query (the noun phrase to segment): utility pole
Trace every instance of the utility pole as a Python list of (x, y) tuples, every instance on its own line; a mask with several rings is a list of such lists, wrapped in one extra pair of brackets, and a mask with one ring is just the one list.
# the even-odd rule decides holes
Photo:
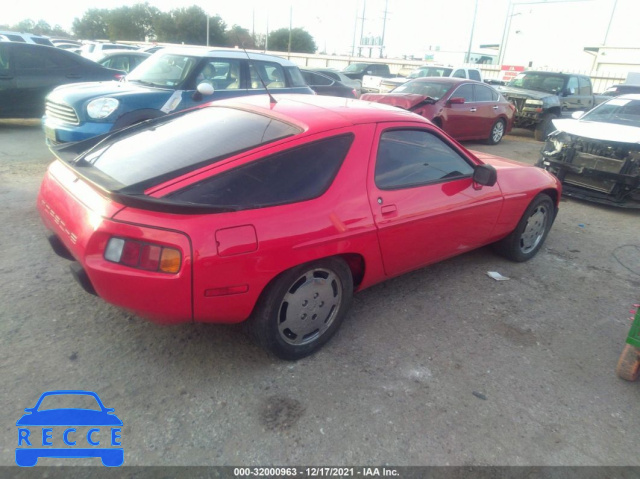
[[(383, 21), (383, 27), (381, 40), (380, 51), (380, 58), (383, 58), (384, 41), (385, 35), (387, 17), (388, 9), (388, 0), (385, 0), (385, 7)], [(476, 5), (477, 7), (477, 2)]]
[(207, 19), (206, 38), (206, 44), (207, 48), (209, 46), (210, 26), (210, 18), (207, 12)]
[(363, 44), (364, 26), (365, 22), (366, 6), (366, 0), (364, 0), (363, 3), (363, 9), (361, 21), (361, 30), (360, 41), (358, 51), (358, 56), (361, 56), (361, 49)]
[(290, 7), (290, 21), (289, 32), (288, 51), (288, 58), (290, 58), (291, 49), (292, 37), (292, 4)]
[(475, 27), (477, 12), (478, 4), (478, 0), (475, 1), (475, 6), (471, 31), (469, 45), (466, 57), (465, 63), (470, 63), (470, 58), (472, 46), (473, 38)]

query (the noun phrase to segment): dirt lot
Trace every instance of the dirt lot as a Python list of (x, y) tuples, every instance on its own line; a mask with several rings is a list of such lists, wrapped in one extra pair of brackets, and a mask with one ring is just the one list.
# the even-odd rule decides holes
[[(34, 206), (38, 186), (50, 157), (37, 122), (0, 122), (0, 193), (2, 200), (0, 240), (4, 256), (0, 266), (0, 445), (0, 465), (12, 465), (17, 444), (16, 420), (48, 389), (83, 389), (95, 391), (122, 418), (125, 465), (636, 465), (640, 465), (638, 450), (640, 385), (617, 379), (614, 369), (629, 328), (629, 307), (640, 300), (640, 247), (638, 214), (564, 199), (557, 220), (540, 255), (525, 265), (500, 259), (488, 247), (390, 281), (358, 294), (339, 334), (319, 354), (295, 363), (279, 361), (252, 344), (237, 328), (203, 325), (160, 327), (111, 306), (83, 292), (68, 273), (68, 262), (52, 254)], [(532, 163), (541, 145), (521, 131), (494, 148), (473, 143), (465, 146)], [(485, 272), (496, 271), (512, 279), (497, 283)], [(59, 464), (62, 460), (42, 459), (41, 464)]]

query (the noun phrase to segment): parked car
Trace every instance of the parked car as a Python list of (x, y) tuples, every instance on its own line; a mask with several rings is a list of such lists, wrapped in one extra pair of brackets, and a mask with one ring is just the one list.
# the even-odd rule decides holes
[(332, 79), (340, 82), (349, 87), (353, 88), (356, 92), (356, 96), (358, 99), (362, 92), (362, 82), (359, 80), (355, 80), (350, 78), (343, 73), (337, 70), (329, 68), (307, 68), (307, 70), (314, 72), (320, 73)]
[(554, 120), (556, 131), (550, 134), (541, 153), (541, 158), (537, 165), (556, 175), (564, 185), (564, 193), (568, 196), (614, 206), (630, 208), (640, 208), (640, 94), (618, 96), (585, 113), (576, 111), (573, 119)]
[(543, 141), (553, 129), (553, 120), (562, 117), (563, 112), (570, 112), (589, 109), (607, 99), (606, 97), (594, 95), (590, 78), (584, 75), (558, 73), (543, 71), (526, 71), (519, 74), (503, 87), (499, 87), (499, 91), (516, 106), (515, 127), (533, 129), (536, 140)]
[(392, 91), (400, 85), (408, 81), (416, 78), (431, 77), (445, 77), (464, 78), (482, 82), (482, 76), (479, 69), (463, 67), (456, 67), (440, 65), (426, 65), (413, 70), (405, 77), (400, 76), (391, 78), (373, 77), (365, 76), (363, 80), (363, 88), (370, 92), (386, 93)]
[(458, 140), (482, 139), (491, 144), (498, 144), (504, 135), (512, 130), (515, 107), (505, 99), (493, 88), (480, 82), (455, 78), (426, 77), (412, 80), (397, 87), (393, 92), (385, 94), (364, 94), (360, 99), (396, 106), (416, 113), (430, 120), (436, 125)]
[(613, 85), (608, 88), (601, 94), (608, 97), (613, 97), (625, 94), (640, 93), (640, 85), (632, 84), (616, 84), (618, 85)]
[(420, 116), (395, 108), (354, 100), (313, 95), (281, 95), (276, 104), (265, 95), (214, 102), (203, 107), (159, 118), (103, 137), (52, 148), (58, 158), (49, 166), (37, 199), (39, 215), (51, 233), (50, 242), (59, 255), (72, 259), (72, 272), (83, 287), (107, 301), (158, 322), (246, 323), (258, 342), (281, 358), (298, 359), (316, 351), (335, 333), (347, 312), (353, 293), (400, 274), (491, 243), (513, 261), (528, 261), (540, 250), (556, 215), (561, 186), (556, 178), (542, 169), (489, 155), (471, 153)]
[(57, 86), (82, 81), (98, 82), (103, 81), (116, 80), (124, 76), (124, 72), (106, 68), (71, 52), (52, 47), (27, 43), (9, 42), (0, 42), (0, 118), (28, 118), (41, 117), (44, 112), (44, 104), (46, 95)]
[(53, 43), (46, 37), (38, 35), (27, 33), (7, 31), (0, 31), (0, 41), (36, 44), (48, 46), (53, 46)]
[(138, 50), (138, 46), (125, 44), (96, 42), (87, 42), (82, 45), (80, 53), (82, 56), (95, 61), (102, 57), (105, 52), (115, 50), (129, 50), (134, 51)]
[(393, 76), (390, 71), (389, 65), (380, 63), (355, 62), (348, 65), (341, 73), (354, 80), (358, 80), (362, 81), (365, 75), (373, 75), (385, 78)]
[(300, 70), (305, 81), (317, 94), (331, 96), (350, 98), (357, 98), (356, 90), (345, 85), (340, 82), (328, 77), (323, 74), (304, 69)]
[(265, 93), (265, 85), (272, 94), (290, 93), (315, 94), (306, 84), (297, 66), (288, 60), (273, 56), (226, 49), (192, 48), (166, 49), (156, 53), (127, 76), (124, 82), (106, 84), (83, 84), (55, 89), (46, 99), (46, 114), (43, 120), (45, 133), (49, 144), (83, 140), (173, 112), (201, 105), (208, 101), (233, 97)]
[(124, 71), (128, 73), (149, 57), (152, 54), (140, 51), (123, 50), (113, 50), (104, 52), (103, 56), (95, 61), (101, 65), (110, 68)]

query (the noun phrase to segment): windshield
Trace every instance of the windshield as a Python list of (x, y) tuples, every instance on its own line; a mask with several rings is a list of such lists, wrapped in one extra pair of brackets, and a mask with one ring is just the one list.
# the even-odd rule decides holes
[(393, 93), (404, 93), (415, 94), (432, 97), (435, 101), (441, 98), (451, 89), (452, 84), (448, 82), (415, 81), (410, 81), (399, 86), (393, 90)]
[(616, 98), (602, 104), (585, 114), (579, 121), (585, 121), (611, 123), (636, 127), (640, 127), (640, 100), (634, 100)]
[(127, 81), (139, 82), (148, 85), (166, 88), (171, 88), (175, 89), (179, 87), (189, 75), (200, 59), (195, 57), (173, 54), (158, 54), (151, 57), (140, 65), (127, 76)]
[(516, 87), (556, 94), (561, 92), (564, 85), (565, 77), (557, 75), (538, 73), (529, 73), (525, 72), (518, 75), (508, 83), (509, 87)]
[(172, 118), (163, 118), (139, 131), (135, 131), (123, 137), (115, 136), (109, 141), (86, 154), (75, 166), (79, 168), (87, 168), (102, 177), (108, 176), (107, 185), (115, 189), (125, 186), (129, 186), (167, 175), (176, 177), (183, 173), (227, 158), (239, 152), (252, 148), (298, 133), (298, 128), (274, 118), (231, 108), (209, 107), (181, 114)]
[(344, 72), (351, 73), (360, 73), (364, 71), (369, 64), (365, 63), (352, 63), (343, 70)]
[(449, 77), (452, 71), (452, 68), (440, 67), (423, 67), (412, 71), (407, 78), (432, 77)]

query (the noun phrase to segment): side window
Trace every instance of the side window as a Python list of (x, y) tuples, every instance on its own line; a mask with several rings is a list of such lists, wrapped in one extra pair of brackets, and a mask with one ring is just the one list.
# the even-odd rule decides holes
[(10, 65), (9, 54), (10, 54), (9, 47), (6, 43), (0, 43), (0, 76), (9, 76)]
[(172, 199), (198, 204), (235, 207), (241, 209), (252, 209), (306, 201), (320, 196), (328, 189), (339, 170), (353, 140), (353, 135), (341, 135), (289, 150), (248, 164), (220, 174), (169, 195)]
[(577, 77), (573, 76), (571, 76), (568, 81), (567, 86), (567, 88), (570, 94), (579, 94), (579, 86)]
[(450, 97), (460, 97), (465, 99), (465, 102), (474, 102), (473, 91), (473, 84), (464, 84), (456, 89), (455, 92)]
[(375, 183), (381, 189), (393, 189), (410, 188), (442, 181), (470, 176), (473, 174), (474, 168), (452, 148), (438, 137), (431, 133), (419, 130), (393, 130), (382, 133), (376, 159), (375, 176)]
[(268, 89), (277, 88), (282, 88), (286, 87), (284, 71), (281, 65), (276, 63), (257, 61), (251, 61), (250, 66), (250, 89), (263, 89), (260, 77)]
[(341, 81), (340, 77), (335, 73), (330, 71), (323, 71), (322, 74), (334, 80)]
[(492, 90), (488, 87), (478, 84), (474, 85), (475, 93), (475, 101), (482, 102), (489, 102), (494, 101), (494, 96), (493, 98)]
[(333, 81), (326, 77), (322, 75), (307, 71), (303, 71), (302, 74), (306, 81), (308, 85), (313, 86), (328, 86), (333, 84)]
[(591, 95), (591, 85), (590, 81), (586, 78), (582, 77), (578, 77), (579, 83), (579, 94), (582, 95)]
[(126, 71), (129, 72), (129, 61), (128, 57), (124, 56), (113, 56), (104, 64), (110, 68)]
[(34, 48), (21, 48), (19, 53), (15, 59), (15, 65), (16, 69), (35, 69), (62, 68), (67, 66), (71, 63), (64, 58), (63, 58), (53, 49), (45, 49), (34, 45)]
[(472, 69), (470, 70), (469, 71), (469, 78), (473, 80), (480, 81), (481, 81), (480, 71)]
[(464, 69), (458, 69), (450, 76), (457, 78), (466, 78), (466, 74)]
[(197, 76), (196, 80), (196, 84), (203, 82), (211, 83), (215, 90), (239, 89), (240, 71), (240, 64), (239, 60), (213, 59), (204, 64)]

